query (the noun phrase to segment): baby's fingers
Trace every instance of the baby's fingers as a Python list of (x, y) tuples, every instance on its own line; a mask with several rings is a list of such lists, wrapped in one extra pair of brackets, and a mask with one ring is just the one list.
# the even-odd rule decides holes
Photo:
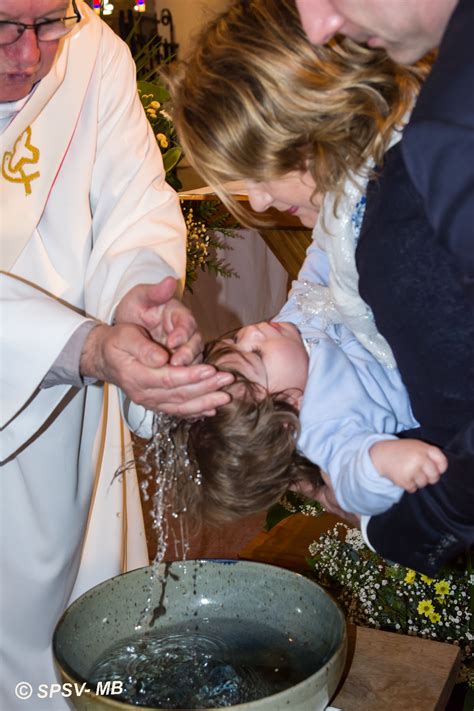
[[(425, 486), (427, 483), (434, 484), (439, 480), (441, 473), (438, 468), (437, 463), (430, 458), (426, 458), (424, 462), (421, 467), (420, 479), (422, 475), (425, 479)], [(417, 483), (419, 487), (420, 485), (417, 477)]]
[(428, 451), (428, 455), (431, 460), (435, 465), (439, 474), (440, 475), (445, 472), (448, 466), (448, 461), (446, 455), (437, 447), (431, 446)]

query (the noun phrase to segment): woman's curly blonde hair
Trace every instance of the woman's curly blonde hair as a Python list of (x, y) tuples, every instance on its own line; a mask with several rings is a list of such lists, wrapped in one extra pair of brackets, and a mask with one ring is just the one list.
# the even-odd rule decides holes
[(249, 217), (223, 186), (226, 181), (237, 180), (267, 181), (277, 179), (290, 172), (310, 170), (319, 192), (340, 191), (344, 179), (350, 171), (357, 172), (370, 159), (380, 166), (394, 128), (399, 126), (412, 105), (431, 63), (426, 59), (411, 67), (396, 65), (383, 50), (370, 49), (343, 37), (336, 37), (326, 46), (311, 46), (304, 32), (293, 0), (240, 0), (208, 24), (196, 38), (193, 50), (185, 62), (164, 69), (164, 77), (171, 94), (171, 111), (180, 141), (190, 162), (234, 214), (245, 223)]
[[(180, 504), (196, 523), (203, 521), (219, 524), (265, 510), (278, 501), (291, 485), (303, 480), (318, 486), (322, 484), (319, 467), (309, 461), (297, 451), (296, 441), (299, 433), (298, 411), (288, 400), (285, 393), (268, 393), (237, 370), (220, 365), (221, 358), (236, 349), (231, 345), (217, 341), (207, 344), (203, 361), (234, 374), (236, 381), (229, 389), (233, 396), (231, 402), (219, 408), (213, 417), (205, 417), (195, 422), (177, 421), (173, 434), (177, 452), (181, 452), (194, 469), (193, 477), (188, 473), (180, 479)], [(177, 461), (176, 466), (184, 470), (183, 462)]]

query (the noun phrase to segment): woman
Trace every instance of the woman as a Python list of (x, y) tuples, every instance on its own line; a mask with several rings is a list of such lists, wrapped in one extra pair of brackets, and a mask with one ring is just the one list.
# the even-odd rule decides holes
[[(324, 309), (329, 319), (345, 323), (381, 362), (393, 368), (395, 364), (388, 344), (376, 330), (371, 311), (358, 295), (354, 252), (365, 205), (364, 192), (369, 177), (383, 162), (384, 151), (398, 140), (430, 63), (426, 60), (411, 68), (397, 65), (382, 51), (369, 49), (344, 38), (336, 38), (327, 46), (311, 46), (301, 26), (293, 0), (242, 0), (217, 17), (198, 35), (191, 56), (174, 71), (164, 73), (171, 92), (173, 119), (188, 159), (234, 215), (244, 223), (249, 221), (248, 213), (232, 196), (227, 181), (245, 180), (251, 205), (257, 212), (272, 207), (298, 215), (305, 226), (315, 226), (321, 195), (325, 194), (322, 213), (313, 237), (327, 253), (330, 265), (329, 292), (313, 289), (308, 295), (308, 308)], [(315, 209), (307, 207), (308, 194)]]

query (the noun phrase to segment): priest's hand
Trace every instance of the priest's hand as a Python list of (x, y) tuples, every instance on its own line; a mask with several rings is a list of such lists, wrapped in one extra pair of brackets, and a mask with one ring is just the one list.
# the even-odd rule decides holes
[(291, 489), (303, 495), (318, 501), (323, 506), (325, 510), (348, 522), (354, 526), (360, 527), (360, 518), (359, 514), (347, 512), (340, 507), (335, 495), (330, 477), (325, 472), (321, 472), (321, 476), (324, 482), (323, 486), (317, 485), (313, 485), (309, 482), (301, 480), (290, 486)]
[(146, 329), (153, 340), (167, 348), (171, 352), (170, 363), (177, 366), (189, 365), (200, 361), (202, 357), (203, 342), (193, 315), (178, 299), (174, 298), (177, 288), (177, 280), (172, 277), (168, 277), (156, 284), (141, 284), (136, 286), (129, 291), (117, 306), (115, 313), (115, 323), (139, 325)]
[(89, 333), (81, 355), (80, 366), (81, 375), (119, 386), (132, 401), (149, 409), (183, 417), (214, 414), (216, 408), (230, 401), (229, 394), (221, 390), (223, 386), (232, 382), (233, 378), (229, 373), (217, 372), (213, 366), (201, 364), (183, 366), (170, 364), (168, 350), (155, 342), (144, 327), (133, 324), (118, 324), (111, 326), (100, 324)]

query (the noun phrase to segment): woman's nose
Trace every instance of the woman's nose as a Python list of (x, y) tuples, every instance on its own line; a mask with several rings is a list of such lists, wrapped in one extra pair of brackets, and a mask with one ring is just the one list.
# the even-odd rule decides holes
[(264, 212), (272, 206), (273, 199), (270, 193), (266, 190), (262, 184), (247, 181), (246, 184), (250, 206), (256, 212)]

